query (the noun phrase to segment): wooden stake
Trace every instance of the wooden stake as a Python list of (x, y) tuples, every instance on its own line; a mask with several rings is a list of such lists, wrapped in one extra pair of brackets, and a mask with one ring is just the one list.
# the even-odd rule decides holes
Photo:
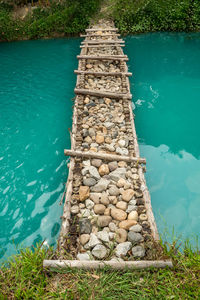
[(128, 72), (102, 72), (88, 71), (74, 70), (74, 73), (77, 74), (89, 75), (104, 76), (132, 76), (132, 73)]
[(119, 93), (104, 92), (92, 90), (86, 89), (81, 89), (75, 88), (74, 90), (75, 94), (79, 94), (86, 95), (105, 97), (119, 99), (132, 99), (132, 95), (128, 93), (127, 94)]
[(146, 159), (144, 158), (137, 157), (123, 156), (112, 154), (103, 153), (95, 152), (86, 152), (69, 150), (65, 149), (64, 151), (64, 155), (67, 156), (77, 157), (94, 158), (111, 161), (120, 161), (133, 162), (141, 164), (146, 164)]

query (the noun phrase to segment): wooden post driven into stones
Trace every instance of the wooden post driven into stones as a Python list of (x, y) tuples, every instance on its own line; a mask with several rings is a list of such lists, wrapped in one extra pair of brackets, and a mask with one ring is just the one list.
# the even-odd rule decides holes
[[(74, 91), (76, 95), (74, 105), (72, 129), (71, 134), (71, 149), (63, 151), (65, 155), (70, 157), (69, 169), (63, 212), (61, 229), (58, 244), (59, 260), (44, 260), (42, 267), (52, 269), (69, 268), (97, 269), (107, 266), (113, 269), (131, 268), (131, 269), (172, 267), (172, 261), (167, 259), (163, 261), (158, 242), (159, 237), (151, 205), (150, 196), (144, 176), (146, 160), (140, 157), (131, 103), (130, 83), (128, 77), (132, 75), (128, 70), (126, 63), (128, 58), (123, 52), (122, 48), (124, 41), (118, 38), (117, 30), (112, 22), (104, 21), (86, 30), (85, 39), (82, 43), (81, 52), (78, 57), (77, 83)], [(67, 260), (65, 255), (70, 256), (73, 260)]]

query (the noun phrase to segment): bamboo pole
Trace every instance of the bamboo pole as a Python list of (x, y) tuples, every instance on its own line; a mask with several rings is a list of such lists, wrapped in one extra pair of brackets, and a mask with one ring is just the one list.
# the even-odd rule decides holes
[[(113, 44), (110, 44), (106, 45), (80, 45), (80, 48), (99, 48), (110, 47), (114, 47), (118, 46), (115, 44), (111, 45)], [(119, 46), (121, 47), (125, 47), (125, 45), (123, 44), (121, 45)]]
[(92, 34), (80, 34), (80, 37), (97, 37), (101, 36), (99, 37), (106, 36), (116, 36), (116, 37), (121, 35), (117, 33), (111, 33), (99, 34), (101, 35), (94, 33), (90, 33)]
[(124, 55), (125, 56), (112, 55), (108, 56), (110, 55), (95, 56), (97, 55), (77, 55), (77, 59), (83, 59), (98, 60), (113, 60), (128, 61), (128, 57)]
[(117, 44), (126, 43), (122, 40), (93, 40), (95, 41), (88, 40), (90, 41), (86, 40), (80, 43), (85, 44), (98, 44), (96, 45), (101, 44)]
[(52, 268), (55, 270), (71, 268), (82, 269), (102, 269), (106, 267), (110, 267), (112, 269), (122, 270), (123, 269), (136, 269), (157, 268), (172, 268), (173, 266), (172, 261), (170, 260), (147, 261), (94, 261), (89, 261), (69, 260), (44, 260), (43, 263), (43, 267), (44, 269), (48, 268)]
[(118, 29), (116, 28), (96, 28), (98, 29), (94, 28), (89, 28), (85, 30), (86, 32), (101, 31), (118, 31)]
[(89, 75), (104, 76), (132, 76), (132, 73), (128, 72), (100, 72), (90, 71), (86, 71), (74, 70), (74, 73), (77, 74)]
[(144, 158), (124, 156), (112, 154), (103, 153), (93, 152), (89, 152), (76, 151), (65, 149), (64, 151), (64, 155), (66, 156), (79, 157), (92, 158), (96, 158), (104, 160), (113, 161), (119, 161), (134, 162), (142, 164), (146, 164), (146, 159)]
[(116, 94), (118, 93), (104, 92), (98, 91), (86, 89), (81, 89), (75, 88), (74, 90), (75, 94), (89, 95), (94, 96), (106, 97), (110, 98), (123, 99), (132, 99), (132, 95), (128, 93), (126, 94), (120, 93)]

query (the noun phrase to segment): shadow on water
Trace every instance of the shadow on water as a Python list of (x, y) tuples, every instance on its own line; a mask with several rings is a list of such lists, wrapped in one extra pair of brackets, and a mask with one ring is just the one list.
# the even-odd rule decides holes
[(154, 213), (161, 233), (166, 225), (163, 221), (163, 217), (171, 228), (174, 226), (176, 230), (185, 237), (199, 234), (200, 218), (200, 213), (198, 208), (200, 203), (200, 163), (199, 159), (200, 155), (199, 122), (200, 100), (200, 34), (174, 33), (151, 33), (127, 37), (125, 53), (130, 57), (130, 69), (133, 73), (131, 84), (136, 117), (135, 119), (137, 132), (140, 145), (141, 154), (147, 158), (147, 181), (151, 194)]

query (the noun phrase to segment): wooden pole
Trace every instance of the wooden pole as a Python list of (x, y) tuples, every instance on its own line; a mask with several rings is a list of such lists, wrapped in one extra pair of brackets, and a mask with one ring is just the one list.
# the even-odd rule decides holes
[(90, 28), (85, 30), (86, 32), (101, 31), (115, 31), (115, 32), (119, 30), (116, 28), (96, 28), (98, 29), (94, 28)]
[(107, 36), (116, 36), (116, 37), (121, 35), (116, 33), (111, 33), (99, 34), (101, 35), (94, 33), (90, 33), (92, 34), (80, 34), (80, 37), (99, 37), (100, 35), (100, 37), (104, 36), (102, 37)]
[[(118, 47), (118, 43), (117, 45), (115, 44), (111, 45), (113, 44), (102, 45), (98, 44), (100, 45), (81, 45), (80, 48), (97, 48), (112, 47)], [(121, 47), (125, 47), (125, 45), (123, 44), (121, 45), (119, 46)]]
[(96, 40), (92, 41), (90, 40), (88, 41), (86, 40), (80, 43), (85, 44), (98, 44), (96, 45), (101, 44), (117, 44), (126, 43), (122, 40)]
[(65, 149), (64, 151), (64, 155), (66, 156), (79, 157), (92, 158), (96, 158), (104, 160), (113, 161), (120, 161), (133, 162), (142, 164), (146, 164), (146, 159), (144, 158), (132, 157), (128, 156), (124, 156), (112, 154), (95, 152), (89, 152), (76, 151)]
[(55, 270), (71, 268), (84, 269), (102, 269), (106, 267), (110, 267), (112, 269), (122, 270), (123, 269), (136, 269), (157, 268), (172, 268), (173, 266), (172, 261), (170, 260), (147, 261), (94, 261), (89, 261), (69, 260), (44, 260), (43, 263), (43, 269), (50, 268)]
[(104, 92), (98, 91), (86, 89), (81, 89), (75, 88), (74, 90), (75, 94), (89, 95), (94, 96), (106, 97), (110, 98), (123, 99), (132, 99), (132, 95), (128, 93), (126, 94), (120, 93), (116, 94), (118, 93)]

